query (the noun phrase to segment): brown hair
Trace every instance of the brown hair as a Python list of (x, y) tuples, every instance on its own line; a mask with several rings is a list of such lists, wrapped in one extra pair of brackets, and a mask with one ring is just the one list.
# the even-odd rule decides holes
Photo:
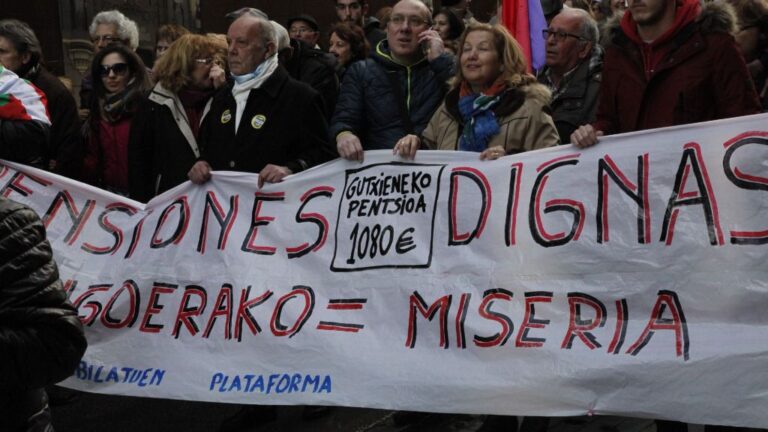
[(368, 57), (370, 46), (362, 29), (358, 26), (345, 23), (336, 23), (331, 28), (328, 34), (331, 35), (335, 33), (340, 39), (350, 44), (351, 55), (350, 62), (362, 60)]
[[(457, 59), (461, 62), (465, 42), (468, 35), (473, 32), (480, 31), (484, 31), (490, 33), (493, 37), (494, 44), (499, 59), (502, 65), (502, 70), (500, 75), (505, 80), (509, 87), (520, 87), (537, 81), (535, 77), (527, 72), (527, 62), (518, 43), (503, 26), (480, 23), (471, 23), (467, 28), (460, 38), (457, 55)], [(459, 87), (464, 79), (461, 66), (459, 64), (455, 75), (451, 82), (451, 88), (455, 88)]]
[(155, 80), (160, 83), (167, 89), (175, 93), (190, 84), (192, 72), (197, 64), (195, 59), (204, 58), (213, 58), (218, 48), (217, 43), (212, 37), (193, 34), (188, 34), (182, 36), (174, 42), (170, 46), (166, 52), (157, 62), (154, 69)]
[(174, 24), (165, 24), (158, 28), (156, 32), (155, 44), (161, 40), (167, 40), (170, 44), (185, 34), (190, 34), (190, 31), (184, 27), (180, 25)]

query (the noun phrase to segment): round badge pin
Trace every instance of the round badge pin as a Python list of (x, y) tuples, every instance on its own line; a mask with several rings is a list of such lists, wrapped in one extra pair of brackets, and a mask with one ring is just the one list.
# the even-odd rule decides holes
[(224, 124), (228, 123), (231, 119), (232, 117), (231, 113), (229, 109), (228, 109), (224, 111), (221, 116), (221, 123)]
[(266, 121), (266, 117), (264, 115), (258, 114), (252, 118), (251, 123), (252, 127), (255, 129), (261, 129)]

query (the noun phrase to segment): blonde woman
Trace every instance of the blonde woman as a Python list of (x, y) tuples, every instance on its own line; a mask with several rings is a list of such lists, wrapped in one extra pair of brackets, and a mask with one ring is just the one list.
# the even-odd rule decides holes
[(550, 93), (543, 85), (537, 83), (534, 76), (528, 74), (526, 62), (518, 44), (504, 27), (476, 23), (470, 24), (460, 40), (457, 56), (460, 64), (443, 103), (433, 116), (421, 137), (409, 134), (397, 142), (393, 152), (407, 158), (413, 158), (419, 148), (472, 151), (480, 153), (480, 159), (495, 159), (501, 156), (557, 145), (559, 138), (548, 108)]
[(140, 201), (147, 201), (158, 194), (186, 181), (188, 171), (200, 156), (197, 140), (200, 126), (205, 115), (206, 107), (216, 89), (226, 82), (225, 71), (217, 55), (219, 43), (210, 36), (187, 34), (174, 41), (156, 64), (154, 71), (157, 83), (144, 101), (137, 114), (131, 132), (128, 153), (129, 163), (130, 197)]

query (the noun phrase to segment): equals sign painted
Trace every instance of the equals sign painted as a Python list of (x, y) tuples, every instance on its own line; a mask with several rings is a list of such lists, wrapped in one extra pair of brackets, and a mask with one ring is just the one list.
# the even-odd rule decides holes
[[(368, 299), (330, 299), (327, 306), (327, 310), (362, 310)], [(364, 325), (360, 324), (324, 321), (320, 321), (317, 327), (318, 330), (334, 331), (356, 333), (363, 329)]]

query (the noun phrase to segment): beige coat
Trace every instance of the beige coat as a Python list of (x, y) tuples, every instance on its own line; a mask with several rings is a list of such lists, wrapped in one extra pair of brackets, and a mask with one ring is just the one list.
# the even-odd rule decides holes
[[(499, 146), (505, 148), (507, 154), (511, 154), (554, 146), (559, 143), (558, 134), (548, 109), (549, 91), (543, 86), (533, 82), (517, 91), (510, 91), (494, 109), (500, 125), (500, 133), (493, 137), (489, 143), (488, 147)], [(462, 126), (458, 109), (458, 92), (455, 88), (447, 94), (445, 100), (432, 117), (422, 135), (423, 145), (433, 150), (457, 150)]]

